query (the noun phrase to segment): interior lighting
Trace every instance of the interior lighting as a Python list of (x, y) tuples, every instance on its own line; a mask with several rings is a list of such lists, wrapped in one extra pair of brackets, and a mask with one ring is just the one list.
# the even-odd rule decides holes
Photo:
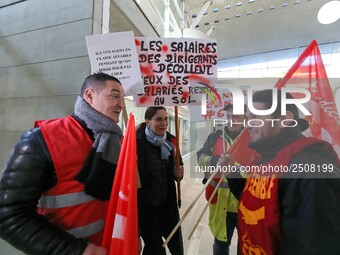
[(339, 19), (340, 17), (340, 1), (330, 1), (321, 7), (319, 11), (317, 16), (318, 20), (321, 24), (329, 24), (333, 23)]

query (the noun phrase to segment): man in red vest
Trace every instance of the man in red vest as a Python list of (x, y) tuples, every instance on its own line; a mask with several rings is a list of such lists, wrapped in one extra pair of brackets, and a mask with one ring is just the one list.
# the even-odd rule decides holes
[[(247, 127), (250, 133), (249, 147), (254, 148), (259, 155), (254, 166), (240, 168), (247, 173), (247, 179), (233, 179), (239, 174), (235, 173), (229, 174), (228, 178), (230, 189), (239, 200), (238, 221), (239, 254), (296, 255), (315, 255), (320, 254), (335, 255), (340, 253), (340, 219), (339, 215), (340, 211), (340, 166), (339, 159), (332, 147), (326, 142), (313, 138), (307, 138), (300, 133), (307, 128), (306, 121), (299, 119), (297, 107), (293, 104), (288, 104), (286, 114), (281, 115), (281, 92), (279, 91), (277, 99), (278, 103), (277, 110), (268, 115), (257, 115), (247, 110)], [(266, 110), (271, 108), (273, 102), (271, 89), (255, 93), (252, 99), (254, 108), (258, 110)], [(218, 162), (221, 166), (233, 163), (228, 155)], [(288, 98), (292, 98), (289, 94)]]
[(86, 78), (81, 89), (81, 94), (77, 99), (73, 114), (63, 118), (49, 120), (37, 121), (35, 128), (24, 133), (14, 148), (0, 177), (0, 237), (26, 254), (75, 255), (104, 255), (108, 252), (101, 246), (104, 222), (121, 144), (122, 131), (118, 125), (119, 117), (124, 105), (124, 91), (119, 80), (109, 75), (102, 73), (96, 73)]

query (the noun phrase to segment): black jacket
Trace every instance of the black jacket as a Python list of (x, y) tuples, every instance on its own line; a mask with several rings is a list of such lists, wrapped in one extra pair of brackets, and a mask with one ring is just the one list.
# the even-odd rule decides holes
[[(212, 166), (216, 166), (218, 159), (219, 161), (220, 155), (213, 155), (212, 149), (215, 145), (218, 138), (222, 136), (222, 130), (216, 130), (216, 131), (210, 134), (209, 135), (205, 141), (203, 146), (196, 154), (197, 158), (197, 162), (199, 162), (199, 158), (203, 155), (211, 156), (211, 158), (209, 161), (209, 165)], [(227, 127), (225, 127), (224, 130), (224, 134), (223, 136), (226, 141), (227, 139), (228, 144), (232, 144), (233, 142), (241, 132), (243, 130), (241, 130), (235, 134), (231, 133)]]
[[(148, 158), (148, 152), (147, 147), (149, 143), (146, 139), (144, 128), (143, 130), (137, 133), (137, 151), (138, 169), (141, 183), (141, 187), (138, 191), (138, 222), (140, 228), (143, 223), (143, 221), (146, 211), (146, 204), (148, 192), (148, 186), (144, 184), (146, 184), (149, 177)], [(170, 164), (169, 171), (170, 171), (168, 183), (169, 183), (168, 197), (166, 201), (167, 207), (167, 213), (164, 217), (167, 224), (166, 229), (164, 229), (165, 237), (169, 235), (178, 222), (179, 220), (179, 214), (177, 202), (176, 193), (175, 177), (173, 176), (174, 160), (170, 160)], [(170, 241), (168, 245), (173, 254), (183, 255), (183, 245), (181, 231), (180, 227)], [(171, 134), (167, 132), (167, 140), (170, 141), (174, 138)], [(174, 159), (173, 149), (169, 158)], [(181, 159), (180, 161), (182, 165), (183, 164)], [(160, 154), (160, 148), (159, 150), (159, 156)]]
[[(336, 158), (333, 157), (328, 148), (323, 144), (318, 144), (309, 146), (295, 155), (291, 160), (290, 164), (315, 165), (330, 164), (334, 167), (333, 172), (323, 178), (310, 178), (312, 175), (307, 178), (301, 173), (279, 179), (279, 202), (281, 217), (281, 224), (283, 240), (283, 255), (317, 255), (321, 254), (334, 255), (340, 254), (340, 171), (340, 167)], [(272, 138), (256, 150), (261, 154), (262, 158), (259, 164), (268, 162), (283, 148), (300, 137), (301, 133), (293, 128), (288, 128), (278, 136)], [(241, 194), (244, 186), (245, 180), (241, 179), (228, 178), (229, 185), (231, 190), (238, 199)]]
[(88, 241), (84, 239), (78, 239), (48, 222), (45, 218), (37, 213), (37, 205), (42, 193), (53, 187), (57, 181), (52, 159), (39, 127), (26, 132), (20, 139), (12, 151), (9, 159), (0, 178), (0, 237), (5, 240), (18, 249), (27, 254), (38, 255), (81, 255), (88, 244)]

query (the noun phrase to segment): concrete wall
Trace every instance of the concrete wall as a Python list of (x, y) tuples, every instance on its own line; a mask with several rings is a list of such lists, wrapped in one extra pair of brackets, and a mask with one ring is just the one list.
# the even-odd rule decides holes
[[(0, 108), (0, 166), (3, 166), (11, 149), (23, 132), (32, 126), (36, 119), (54, 118), (67, 115), (72, 112), (76, 97), (79, 93), (81, 85), (84, 79), (91, 71), (86, 45), (85, 36), (105, 32), (127, 31), (132, 30), (136, 36), (158, 36), (138, 7), (131, 1), (124, 5), (125, 1), (117, 0), (40, 0), (21, 1), (7, 0), (0, 3), (0, 75), (1, 79)], [(110, 5), (109, 16), (109, 24), (103, 24), (103, 15), (108, 11), (102, 9), (105, 3)]]
[[(94, 0), (34, 0), (21, 2), (15, 1), (0, 2), (0, 75), (1, 79), (0, 86), (0, 164), (2, 168), (12, 148), (22, 133), (33, 126), (34, 120), (38, 119), (53, 118), (66, 115), (72, 112), (75, 99), (78, 94), (83, 80), (90, 72), (90, 67), (85, 40), (85, 36), (93, 34), (94, 20)], [(0, 239), (0, 254), (9, 255), (22, 254)], [(16, 4), (5, 6), (5, 4), (16, 3)]]
[(90, 67), (85, 40), (85, 36), (93, 34), (94, 14), (94, 0), (32, 0), (10, 5), (0, 9), (0, 74), (1, 79), (0, 110), (0, 165), (4, 164), (11, 148), (24, 130), (31, 128), (36, 119), (52, 118), (66, 115), (72, 112), (74, 101), (84, 79), (90, 72)]

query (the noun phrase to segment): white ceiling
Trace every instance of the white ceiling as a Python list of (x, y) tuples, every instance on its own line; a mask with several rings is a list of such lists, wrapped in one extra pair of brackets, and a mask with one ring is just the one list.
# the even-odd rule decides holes
[[(214, 31), (210, 34), (210, 38), (217, 39), (218, 45), (218, 59), (220, 60), (288, 49), (297, 49), (306, 46), (314, 39), (320, 44), (337, 43), (333, 45), (338, 47), (340, 42), (340, 19), (331, 25), (322, 25), (317, 20), (317, 14), (320, 8), (331, 0), (213, 0), (206, 12), (199, 21), (197, 28), (205, 34), (210, 27), (215, 27)], [(110, 20), (110, 32), (133, 30), (136, 36), (161, 36), (164, 31), (164, 22), (162, 18), (164, 14), (164, 0), (110, 0), (115, 3), (111, 7), (110, 17), (116, 17)], [(185, 4), (186, 29), (192, 24), (207, 0), (168, 0), (173, 7), (175, 1)], [(340, 79), (330, 80), (333, 88), (340, 88)], [(144, 18), (138, 16), (141, 9), (144, 13)], [(340, 48), (333, 47), (333, 51), (340, 52)], [(268, 79), (268, 83), (272, 85), (275, 81)], [(278, 54), (287, 54), (286, 50)], [(249, 84), (247, 80), (241, 82)], [(327, 53), (331, 50), (326, 47)], [(263, 84), (263, 79), (258, 82)], [(320, 48), (321, 52), (326, 49)]]
[[(340, 41), (340, 20), (330, 25), (322, 25), (317, 20), (317, 14), (319, 9), (330, 0), (214, 0), (200, 20), (196, 29), (206, 33), (210, 27), (215, 27), (214, 31), (210, 35), (211, 38), (217, 39), (218, 45), (218, 53), (219, 59), (224, 59), (291, 48), (306, 46), (314, 39), (320, 44)], [(192, 22), (199, 13), (207, 0), (183, 0), (186, 4), (186, 10)]]

